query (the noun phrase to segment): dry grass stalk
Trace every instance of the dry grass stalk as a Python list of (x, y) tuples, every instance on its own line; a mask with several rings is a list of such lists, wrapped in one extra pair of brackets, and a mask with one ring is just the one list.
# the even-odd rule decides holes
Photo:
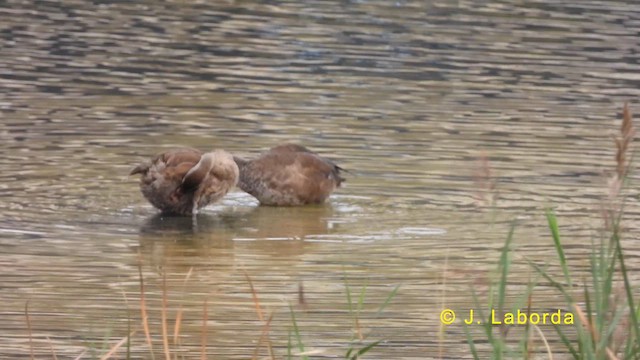
[(603, 216), (605, 224), (605, 228), (609, 230), (616, 230), (613, 226), (618, 213), (621, 210), (618, 201), (624, 180), (628, 174), (630, 161), (631, 147), (636, 131), (633, 125), (632, 115), (629, 109), (628, 103), (624, 103), (622, 124), (620, 128), (620, 135), (614, 138), (614, 142), (616, 146), (616, 153), (615, 157), (616, 165), (616, 171), (608, 180), (608, 198), (603, 207)]
[(142, 272), (142, 258), (140, 252), (138, 254), (138, 264), (140, 287), (140, 305), (142, 320), (143, 329), (144, 331), (146, 340), (150, 350), (152, 360), (155, 359), (153, 348), (153, 345), (151, 337), (150, 332), (148, 321), (148, 315), (146, 306), (145, 291), (144, 282)]
[[(591, 334), (593, 343), (598, 343), (599, 339), (598, 333), (593, 325), (581, 309), (581, 308), (574, 304), (573, 307), (575, 311), (574, 312), (578, 317), (583, 325)], [(619, 360), (612, 350), (611, 350), (609, 346), (605, 347), (605, 352), (609, 360)]]
[(551, 349), (549, 344), (544, 334), (537, 325), (533, 325), (533, 327), (536, 331), (542, 340), (544, 344), (548, 354), (549, 360), (553, 360), (553, 357)]
[(593, 342), (596, 343), (599, 341), (599, 337), (597, 332), (593, 326), (591, 321), (587, 317), (581, 309), (581, 308), (574, 304), (573, 306), (576, 314), (580, 319), (585, 328), (590, 332), (592, 339)]
[[(173, 341), (174, 344), (179, 351), (180, 348), (180, 332), (182, 317), (183, 312), (182, 305), (177, 312), (174, 326)], [(176, 352), (174, 358), (176, 360), (178, 356), (178, 352)]]
[(49, 344), (52, 355), (54, 360), (58, 360), (56, 353), (50, 338), (47, 336), (46, 338)]
[(166, 272), (163, 268), (162, 298), (161, 317), (162, 338), (163, 342), (163, 347), (165, 355), (166, 360), (171, 360), (169, 345), (168, 334), (167, 318), (168, 302), (167, 292), (166, 277)]
[(264, 316), (259, 301), (258, 296), (251, 279), (246, 271), (244, 271), (245, 278), (246, 278), (250, 286), (251, 294), (252, 292), (252, 297), (256, 310), (256, 312), (260, 321), (264, 321)]
[[(250, 286), (251, 294), (252, 292), (252, 297), (256, 311), (258, 317), (260, 321), (264, 322), (264, 316), (263, 311), (260, 304), (257, 292), (254, 287), (253, 283), (251, 279), (246, 271), (244, 271), (245, 278), (246, 278)], [(267, 332), (266, 337), (268, 350), (270, 355), (273, 360), (274, 358), (274, 354), (272, 344), (268, 335), (269, 326), (266, 327)], [(262, 342), (258, 342), (258, 349), (261, 343)], [(269, 322), (269, 324), (271, 320), (271, 316)], [(262, 334), (261, 337), (262, 339)]]
[(31, 360), (34, 360), (34, 351), (33, 340), (31, 323), (29, 311), (29, 301), (28, 299), (25, 305), (25, 313), (27, 325), (29, 342), (30, 354), (30, 356)]
[[(605, 229), (611, 233), (611, 239), (619, 238), (621, 225), (619, 221), (622, 210), (621, 192), (626, 178), (629, 172), (632, 151), (631, 147), (635, 134), (635, 129), (633, 124), (631, 111), (629, 109), (628, 103), (624, 103), (622, 121), (619, 135), (613, 138), (616, 147), (615, 162), (616, 162), (615, 171), (608, 179), (608, 193), (602, 202), (602, 216), (604, 221)], [(615, 355), (625, 342), (629, 335), (630, 326), (629, 317), (623, 316), (608, 339), (608, 345), (604, 350), (609, 359), (616, 359)], [(621, 296), (623, 289), (619, 289), (613, 294), (613, 298), (609, 302), (606, 319), (609, 324), (616, 317), (616, 311), (627, 304), (624, 296)], [(588, 322), (583, 321), (583, 323), (592, 324), (591, 317)], [(595, 342), (598, 338), (593, 335)]]
[(496, 188), (496, 181), (493, 176), (489, 159), (486, 153), (482, 152), (478, 158), (478, 165), (473, 175), (476, 192), (473, 197), (476, 201), (476, 205), (481, 206), (487, 206), (494, 205), (497, 197)]
[(304, 291), (303, 284), (301, 280), (298, 285), (298, 305), (305, 309), (307, 308), (307, 304)]
[[(528, 342), (527, 346), (527, 350), (526, 359), (530, 359), (533, 352), (532, 348), (533, 348), (534, 343), (533, 341), (533, 337), (529, 330), (530, 329), (528, 323), (527, 326), (527, 332), (529, 336), (528, 337), (527, 342)], [(527, 302), (527, 318), (529, 318), (531, 313), (532, 303), (532, 299), (533, 295), (532, 292), (529, 292)], [(529, 276), (529, 281), (531, 281), (530, 277)]]
[[(180, 346), (180, 331), (183, 314), (183, 306), (181, 303), (177, 312), (174, 327), (173, 341), (176, 346), (179, 350)], [(186, 285), (191, 276), (193, 271), (193, 267), (191, 267), (185, 278), (183, 282), (183, 289), (182, 294), (186, 293)], [(177, 359), (178, 355), (176, 352), (175, 359)]]
[[(265, 323), (263, 327), (261, 335), (254, 351), (253, 357), (252, 358), (253, 360), (257, 360), (259, 351), (260, 348), (265, 339), (268, 335), (270, 330), (270, 325), (273, 318), (274, 313), (271, 313), (269, 317)], [(269, 347), (270, 354), (271, 360), (275, 360), (275, 357), (271, 347)]]
[(635, 132), (632, 120), (632, 116), (627, 103), (625, 103), (623, 110), (623, 120), (620, 131), (622, 137), (614, 139), (617, 147), (616, 160), (617, 167), (616, 168), (617, 176), (621, 179), (625, 177), (628, 171), (628, 167), (629, 163), (627, 154), (629, 151), (629, 146), (632, 142)]
[(356, 315), (355, 320), (356, 333), (358, 337), (358, 338), (361, 342), (364, 341), (364, 338), (362, 330), (359, 319), (359, 316)]
[(133, 331), (123, 338), (111, 348), (109, 352), (108, 352), (99, 359), (101, 360), (106, 360), (110, 358), (120, 347), (126, 343), (128, 339), (136, 333), (135, 329), (134, 331)]
[(620, 308), (625, 307), (624, 311), (627, 311), (618, 322), (614, 330), (609, 339), (609, 346), (616, 354), (623, 347), (631, 333), (631, 326), (629, 310), (626, 306), (627, 302), (626, 299), (624, 286), (620, 285), (611, 295), (607, 317), (608, 322), (614, 321), (614, 320)]
[(205, 298), (205, 300), (203, 306), (203, 320), (201, 334), (201, 360), (206, 360), (207, 358), (207, 353), (206, 349), (207, 345), (207, 338), (208, 338), (207, 334), (208, 312), (208, 299)]
[(74, 360), (78, 360), (82, 359), (82, 358), (88, 351), (89, 350), (85, 350), (77, 356)]

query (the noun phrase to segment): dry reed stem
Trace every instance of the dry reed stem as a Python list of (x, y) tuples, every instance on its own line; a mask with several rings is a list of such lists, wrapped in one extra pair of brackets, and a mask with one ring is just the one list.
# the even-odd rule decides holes
[(305, 297), (305, 295), (302, 281), (301, 280), (298, 284), (298, 305), (299, 305), (304, 309), (308, 308), (307, 303)]
[(592, 339), (593, 342), (596, 343), (599, 341), (599, 337), (595, 329), (590, 321), (581, 309), (581, 308), (574, 304), (573, 306), (575, 310), (576, 313), (580, 319), (585, 328), (590, 332)]
[[(260, 321), (265, 322), (264, 317), (262, 309), (259, 300), (257, 292), (254, 287), (253, 283), (250, 277), (246, 271), (243, 272), (250, 286), (250, 289), (252, 294), (252, 298), (254, 302), (254, 307), (255, 305), (257, 315)], [(269, 337), (267, 335), (267, 345), (269, 352), (273, 359), (273, 349), (272, 344)]]
[(607, 356), (609, 359), (610, 360), (619, 360), (619, 359), (613, 352), (609, 347), (606, 347), (605, 349)]
[(167, 316), (167, 295), (166, 274), (166, 270), (163, 269), (162, 297), (161, 318), (162, 337), (163, 343), (163, 347), (165, 355), (165, 360), (169, 360), (171, 359), (170, 355), (168, 335)]
[(548, 355), (550, 360), (553, 360), (553, 357), (551, 349), (549, 344), (546, 338), (543, 333), (537, 325), (533, 325), (534, 330), (535, 329), (542, 340), (545, 346)]
[(85, 350), (77, 356), (74, 360), (80, 360), (88, 351), (89, 350)]
[[(266, 337), (267, 337), (270, 330), (270, 325), (273, 318), (274, 313), (271, 313), (269, 317), (263, 326), (262, 332), (258, 342), (254, 351), (254, 353), (252, 359), (255, 360), (257, 359), (259, 350), (265, 338)], [(275, 360), (274, 354), (271, 347), (269, 347), (270, 354), (271, 360)]]
[(49, 344), (52, 354), (54, 360), (58, 360), (57, 356), (52, 343), (50, 338), (47, 336), (46, 338)]
[(619, 322), (611, 337), (609, 344), (612, 349), (614, 353), (618, 353), (625, 343), (625, 342), (630, 335), (630, 331), (631, 331), (630, 327), (631, 325), (630, 320), (630, 316), (628, 313), (627, 316), (622, 318)]
[[(294, 356), (299, 357), (305, 357), (317, 355), (321, 355), (326, 353), (327, 351), (324, 349), (312, 349), (302, 352), (297, 352), (293, 354)], [(328, 356), (324, 356), (322, 357), (326, 357)], [(360, 359), (359, 357), (356, 359)]]
[[(583, 311), (578, 306), (574, 304), (573, 306), (575, 311), (577, 315), (580, 319), (583, 325), (591, 334), (593, 343), (598, 343), (599, 337), (595, 329), (592, 324), (587, 318)], [(609, 360), (618, 360), (617, 356), (613, 352), (608, 346), (604, 348)]]
[(30, 299), (29, 301), (28, 299), (25, 304), (25, 313), (27, 325), (29, 342), (30, 354), (30, 356), (31, 360), (34, 360), (34, 351), (33, 340), (31, 322), (29, 312), (29, 308), (28, 308)]
[(201, 360), (206, 360), (207, 358), (206, 350), (207, 340), (207, 334), (208, 312), (208, 299), (205, 298), (205, 300), (203, 306), (203, 320), (201, 334)]
[(616, 171), (614, 175), (608, 179), (608, 189), (609, 187), (608, 200), (603, 209), (603, 213), (606, 229), (612, 229), (614, 220), (619, 209), (616, 203), (622, 189), (623, 182), (629, 170), (629, 153), (631, 153), (631, 147), (635, 134), (635, 129), (633, 125), (632, 116), (627, 102), (623, 109), (623, 117), (619, 136), (613, 139), (616, 146), (616, 152), (615, 156), (616, 166)]
[(496, 199), (496, 182), (493, 177), (490, 163), (486, 153), (482, 152), (478, 157), (478, 165), (473, 174), (474, 181), (476, 192), (473, 197), (474, 197), (478, 206), (483, 205), (485, 206), (494, 204)]
[(251, 279), (246, 271), (243, 271), (246, 278), (250, 286), (251, 294), (252, 292), (252, 297), (256, 310), (256, 312), (260, 321), (264, 321), (264, 318), (260, 303), (258, 298), (257, 293), (254, 287)]
[[(533, 337), (529, 331), (528, 324), (527, 326), (528, 337), (527, 352), (527, 359), (530, 359), (532, 354), (533, 341)], [(528, 295), (527, 304), (527, 318), (530, 318), (531, 311), (532, 305), (532, 292), (530, 291)], [(530, 274), (529, 275), (529, 282), (531, 281)]]
[(356, 314), (355, 319), (356, 335), (357, 333), (358, 338), (360, 341), (364, 341), (364, 337), (362, 331), (359, 319), (358, 314)]
[[(174, 326), (173, 341), (174, 344), (179, 351), (180, 347), (180, 343), (179, 339), (180, 335), (180, 330), (183, 312), (182, 305), (177, 312)], [(176, 360), (177, 360), (178, 354), (176, 351), (174, 358)]]
[(111, 348), (109, 352), (108, 352), (99, 359), (101, 360), (105, 360), (110, 358), (122, 345), (126, 343), (128, 339), (136, 333), (136, 330), (133, 331), (123, 338)]
[(616, 167), (618, 178), (623, 179), (626, 175), (628, 168), (627, 152), (635, 134), (635, 130), (633, 126), (632, 116), (627, 103), (625, 103), (623, 110), (623, 121), (620, 129), (621, 137), (614, 140), (617, 148), (616, 159), (617, 167)]
[[(180, 331), (183, 312), (183, 304), (181, 303), (177, 312), (174, 326), (173, 341), (176, 346), (179, 350), (180, 346)], [(193, 271), (193, 267), (191, 267), (185, 278), (183, 282), (183, 294), (186, 293), (186, 285), (191, 276)], [(177, 359), (178, 353), (175, 354), (175, 359)]]
[(145, 290), (143, 277), (142, 272), (142, 259), (141, 254), (142, 253), (138, 252), (138, 264), (140, 287), (140, 304), (143, 328), (145, 335), (146, 340), (150, 350), (152, 360), (155, 359), (153, 348), (153, 344), (151, 338), (148, 322), (148, 316), (146, 307)]

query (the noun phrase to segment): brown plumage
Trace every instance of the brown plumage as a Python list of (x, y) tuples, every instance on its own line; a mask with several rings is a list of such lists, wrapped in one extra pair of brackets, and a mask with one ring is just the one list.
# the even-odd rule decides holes
[(131, 171), (130, 175), (141, 174), (140, 189), (145, 198), (155, 207), (168, 214), (190, 215), (195, 213), (201, 208), (220, 199), (230, 191), (237, 183), (239, 176), (239, 170), (232, 155), (222, 150), (218, 150), (202, 154), (199, 150), (188, 148), (181, 148), (168, 151), (155, 156), (151, 161), (140, 164)]
[(284, 144), (271, 149), (252, 160), (245, 160), (234, 156), (234, 158), (240, 170), (240, 177), (238, 183), (238, 187), (258, 199), (261, 205), (282, 206), (293, 206), (323, 203), (329, 196), (344, 180), (340, 175), (342, 169), (331, 161), (322, 157), (300, 145), (294, 144)]

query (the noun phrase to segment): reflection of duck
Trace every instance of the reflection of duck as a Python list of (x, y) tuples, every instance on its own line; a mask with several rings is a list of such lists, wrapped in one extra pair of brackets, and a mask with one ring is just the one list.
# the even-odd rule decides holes
[(195, 223), (190, 217), (182, 217), (168, 216), (161, 213), (158, 213), (148, 218), (139, 231), (141, 236), (154, 237), (161, 239), (170, 239), (174, 241), (186, 240), (190, 241), (201, 235), (210, 234), (220, 235), (219, 237), (231, 240), (234, 231), (233, 225), (236, 220), (233, 216), (229, 216), (222, 214), (211, 215), (206, 213), (197, 214)]
[(188, 148), (180, 148), (161, 153), (148, 162), (136, 166), (129, 175), (141, 174), (140, 189), (145, 198), (154, 206), (167, 214), (191, 215), (196, 213), (198, 209), (218, 200), (228, 193), (237, 183), (239, 175), (239, 170), (231, 155), (223, 150), (217, 150), (203, 154), (199, 150)]
[(330, 219), (333, 214), (333, 209), (329, 206), (309, 206), (311, 207), (298, 208), (284, 207), (280, 208), (266, 207), (255, 207), (245, 214), (238, 218), (238, 222), (233, 226), (237, 228), (236, 234), (236, 238), (241, 239), (259, 240), (272, 239), (304, 239), (309, 236), (328, 234), (331, 230), (330, 223)]
[(283, 206), (292, 206), (323, 203), (329, 196), (344, 180), (340, 175), (341, 168), (331, 161), (322, 157), (302, 146), (294, 144), (284, 144), (270, 149), (255, 159), (249, 160), (234, 157), (240, 171), (238, 187), (258, 199), (262, 205)]
[(260, 253), (270, 257), (283, 258), (290, 260), (297, 258), (314, 247), (314, 243), (306, 240), (315, 237), (325, 235), (334, 230), (330, 227), (333, 210), (330, 206), (311, 206), (302, 208), (283, 207), (279, 208), (269, 207), (255, 207), (249, 212), (240, 217), (238, 222), (234, 225), (236, 229), (235, 238), (235, 248), (240, 260), (246, 256), (251, 259)]
[(235, 231), (233, 227), (236, 218), (217, 215), (201, 214), (196, 215), (197, 221), (193, 222), (191, 217), (182, 217), (168, 216), (160, 214), (149, 217), (139, 230), (139, 250), (151, 264), (187, 269), (200, 261), (193, 258), (215, 258), (218, 264), (231, 264), (233, 260), (233, 252), (234, 244), (233, 239)]
[(201, 261), (192, 258), (215, 258), (217, 263), (231, 265), (235, 259), (241, 262), (245, 259), (257, 259), (261, 255), (269, 257), (286, 258), (292, 261), (309, 249), (314, 247), (314, 243), (304, 240), (310, 237), (317, 237), (331, 233), (334, 229), (330, 226), (333, 209), (329, 206), (313, 206), (301, 208), (284, 207), (280, 208), (268, 207), (255, 207), (248, 209), (237, 209), (214, 215), (204, 213), (198, 214), (195, 223), (190, 217), (178, 217), (156, 214), (150, 217), (139, 229), (140, 250), (152, 264), (187, 268)]

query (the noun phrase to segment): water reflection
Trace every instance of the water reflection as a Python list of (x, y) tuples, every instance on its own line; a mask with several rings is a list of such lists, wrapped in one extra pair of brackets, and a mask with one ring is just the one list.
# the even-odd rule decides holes
[(154, 264), (164, 264), (167, 260), (189, 256), (227, 256), (233, 252), (220, 250), (228, 250), (238, 246), (243, 254), (259, 254), (283, 257), (300, 256), (317, 236), (339, 233), (339, 224), (333, 222), (334, 211), (330, 205), (299, 207), (266, 207), (258, 206), (246, 209), (222, 212), (217, 214), (201, 213), (195, 217), (156, 215), (149, 216), (139, 230), (140, 250), (151, 258)]
[(266, 239), (275, 240), (298, 239), (303, 241), (310, 236), (315, 235), (320, 235), (340, 232), (340, 226), (333, 220), (334, 212), (333, 207), (329, 204), (324, 205), (299, 207), (268, 207), (262, 206), (256, 207), (243, 214), (242, 219), (239, 224), (241, 230), (236, 238), (237, 241)]
[(212, 235), (207, 237), (219, 239), (225, 238), (230, 240), (232, 236), (231, 232), (234, 227), (234, 222), (240, 221), (237, 217), (233, 216), (222, 217), (221, 215), (215, 215), (206, 213), (202, 213), (195, 216), (180, 216), (166, 215), (158, 213), (148, 218), (140, 229), (141, 236), (146, 236), (154, 238), (170, 238), (178, 240), (191, 240), (200, 237), (196, 235)]

